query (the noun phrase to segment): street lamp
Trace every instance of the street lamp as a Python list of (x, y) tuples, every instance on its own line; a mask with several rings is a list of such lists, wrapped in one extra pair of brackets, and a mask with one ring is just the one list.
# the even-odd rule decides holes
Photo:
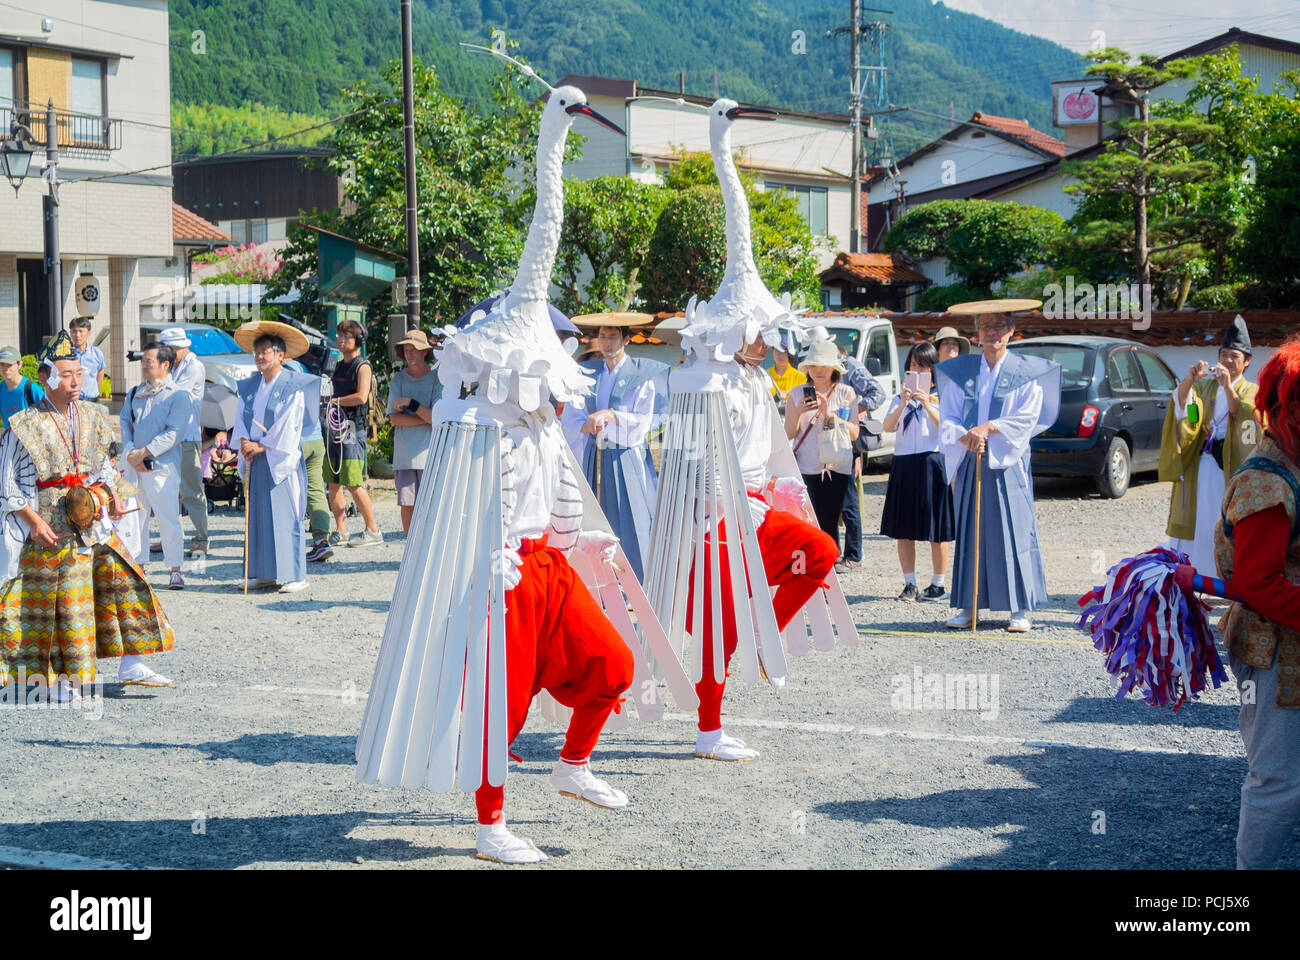
[(44, 142), (39, 141), (31, 129), (15, 120), (11, 124), (11, 138), (0, 146), (0, 160), (6, 177), (17, 195), (30, 167), (32, 150), (17, 138), (20, 133), (24, 133), (31, 144), (42, 146), (45, 152), (46, 164), (43, 174), (49, 185), (48, 193), (43, 197), (44, 265), (51, 330), (56, 333), (63, 328), (61, 268), (58, 230), (58, 130), (53, 98), (49, 98), (46, 115), (46, 136)]
[(14, 130), (10, 139), (0, 145), (0, 167), (10, 184), (14, 188), (16, 196), (29, 170), (33, 152), (25, 146), (23, 142), (17, 138), (17, 130)]

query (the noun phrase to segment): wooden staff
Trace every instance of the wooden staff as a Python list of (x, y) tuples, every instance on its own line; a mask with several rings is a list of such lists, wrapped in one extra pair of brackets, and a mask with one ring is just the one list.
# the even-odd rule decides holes
[(597, 503), (601, 505), (601, 493), (603, 466), (602, 465), (603, 455), (602, 457), (603, 449), (602, 443), (603, 429), (596, 433), (594, 439), (596, 446), (596, 475), (595, 492)]
[(973, 606), (972, 611), (972, 632), (977, 632), (978, 610), (979, 571), (980, 565), (980, 535), (982, 523), (981, 500), (982, 476), (982, 465), (983, 453), (976, 453), (975, 510)]
[[(244, 548), (244, 577), (243, 594), (247, 596), (248, 586), (248, 574), (250, 549), (249, 540), (249, 523), (251, 480), (252, 466), (251, 459), (245, 459), (244, 493), (245, 502), (244, 517), (244, 533), (245, 537)], [(266, 427), (254, 419), (252, 424), (262, 431), (264, 438), (267, 431)]]

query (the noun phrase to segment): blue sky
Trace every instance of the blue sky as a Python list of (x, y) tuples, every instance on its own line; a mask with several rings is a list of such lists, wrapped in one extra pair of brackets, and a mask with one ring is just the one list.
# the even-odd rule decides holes
[(1103, 44), (1131, 51), (1165, 54), (1226, 31), (1230, 27), (1300, 42), (1300, 0), (1126, 0), (1117, 3), (1106, 0), (942, 0), (950, 8), (978, 14), (1015, 30), (1048, 38), (1080, 53), (1096, 45), (1100, 30)]

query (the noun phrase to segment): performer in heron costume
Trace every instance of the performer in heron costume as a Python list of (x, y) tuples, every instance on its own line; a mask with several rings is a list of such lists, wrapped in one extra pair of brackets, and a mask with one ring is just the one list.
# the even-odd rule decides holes
[[(358, 778), (364, 782), (475, 792), (480, 858), (525, 864), (547, 858), (535, 845), (509, 832), (503, 813), (508, 746), (523, 727), (531, 700), (543, 690), (572, 712), (562, 750), (549, 779), (561, 794), (612, 810), (628, 805), (627, 795), (591, 774), (587, 761), (607, 720), (636, 676), (648, 671), (574, 571), (580, 565), (604, 567), (621, 559), (617, 541), (607, 530), (583, 529), (587, 492), (554, 413), (552, 401), (581, 402), (592, 382), (563, 348), (548, 317), (546, 298), (563, 216), (562, 156), (572, 117), (582, 114), (623, 133), (591, 109), (579, 88), (552, 88), (539, 125), (537, 202), (515, 281), (503, 299), (460, 329), (448, 327), (437, 367), (446, 392), (435, 408), (429, 455), (357, 744)], [(604, 608), (627, 619), (627, 603), (621, 594)], [(653, 626), (649, 603), (638, 599), (640, 627)], [(664, 637), (657, 658), (673, 656)], [(455, 400), (465, 386), (473, 395)]]
[(145, 666), (142, 656), (172, 649), (175, 635), (140, 567), (115, 532), (113, 523), (125, 514), (121, 498), (129, 493), (108, 458), (112, 436), (108, 415), (98, 403), (80, 400), (83, 373), (67, 334), (63, 330), (41, 354), (45, 399), (14, 415), (0, 445), (0, 599), (1, 685), (20, 678), (48, 685), (51, 698), (64, 702), (81, 698), (80, 687), (97, 679), (96, 658), (121, 657), (117, 679), (124, 684), (167, 686), (172, 682)]
[(952, 629), (971, 628), (977, 609), (1010, 610), (1009, 632), (1027, 632), (1031, 627), (1028, 614), (1048, 597), (1035, 517), (1029, 441), (1054, 423), (1059, 409), (1061, 366), (1027, 353), (1012, 353), (1006, 348), (1014, 332), (1014, 311), (1037, 308), (1040, 300), (994, 300), (957, 304), (948, 312), (976, 316), (982, 352), (960, 355), (933, 367), (940, 396), (940, 442), (948, 482), (953, 483), (957, 533), (950, 603), (959, 612), (946, 623)]
[(625, 352), (633, 324), (655, 322), (646, 314), (612, 313), (575, 317), (575, 325), (594, 332), (594, 341), (602, 357), (579, 364), (593, 379), (593, 388), (585, 395), (585, 402), (566, 404), (561, 419), (565, 434), (581, 465), (588, 484), (595, 489), (601, 509), (618, 537), (638, 580), (644, 580), (644, 551), (648, 548), (657, 482), (656, 472), (646, 435), (657, 426), (666, 407), (668, 365), (652, 359), (631, 357)]
[(729, 660), (739, 651), (742, 679), (784, 685), (786, 666), (781, 630), (791, 653), (807, 652), (807, 635), (797, 615), (807, 604), (817, 648), (833, 645), (832, 614), (842, 642), (854, 642), (857, 634), (832, 569), (838, 546), (811, 521), (805, 489), (771, 395), (771, 381), (758, 366), (770, 344), (779, 343), (782, 331), (802, 331), (788, 300), (778, 301), (760, 280), (752, 252), (748, 204), (731, 155), (730, 130), (736, 118), (772, 116), (772, 112), (721, 99), (708, 108), (711, 149), (726, 211), (727, 263), (717, 294), (707, 302), (690, 301), (681, 333), (688, 360), (669, 375), (670, 405), (665, 427), (664, 455), (647, 567), (647, 592), (671, 640), (680, 652), (690, 639), (689, 667), (700, 700), (695, 756), (728, 761), (753, 760), (759, 753), (723, 731), (720, 716)]

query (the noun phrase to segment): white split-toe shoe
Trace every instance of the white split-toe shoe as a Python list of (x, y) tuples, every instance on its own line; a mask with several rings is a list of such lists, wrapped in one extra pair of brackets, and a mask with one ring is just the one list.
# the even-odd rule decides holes
[(511, 864), (522, 864), (543, 862), (548, 859), (547, 855), (538, 849), (531, 840), (517, 837), (508, 830), (505, 824), (503, 822), (489, 825), (479, 825), (476, 843), (476, 858)]
[(728, 735), (720, 728), (715, 731), (698, 733), (694, 754), (697, 757), (726, 761), (740, 762), (756, 759), (760, 756), (759, 752), (747, 747), (743, 741)]
[(628, 806), (629, 800), (625, 793), (612, 787), (606, 782), (595, 777), (590, 771), (588, 763), (576, 764), (558, 760), (550, 776), (550, 782), (562, 795), (585, 801), (594, 805), (609, 809), (618, 809)]
[(125, 685), (138, 685), (163, 687), (172, 685), (172, 680), (156, 673), (142, 662), (142, 658), (134, 655), (124, 655), (119, 666), (118, 681)]

